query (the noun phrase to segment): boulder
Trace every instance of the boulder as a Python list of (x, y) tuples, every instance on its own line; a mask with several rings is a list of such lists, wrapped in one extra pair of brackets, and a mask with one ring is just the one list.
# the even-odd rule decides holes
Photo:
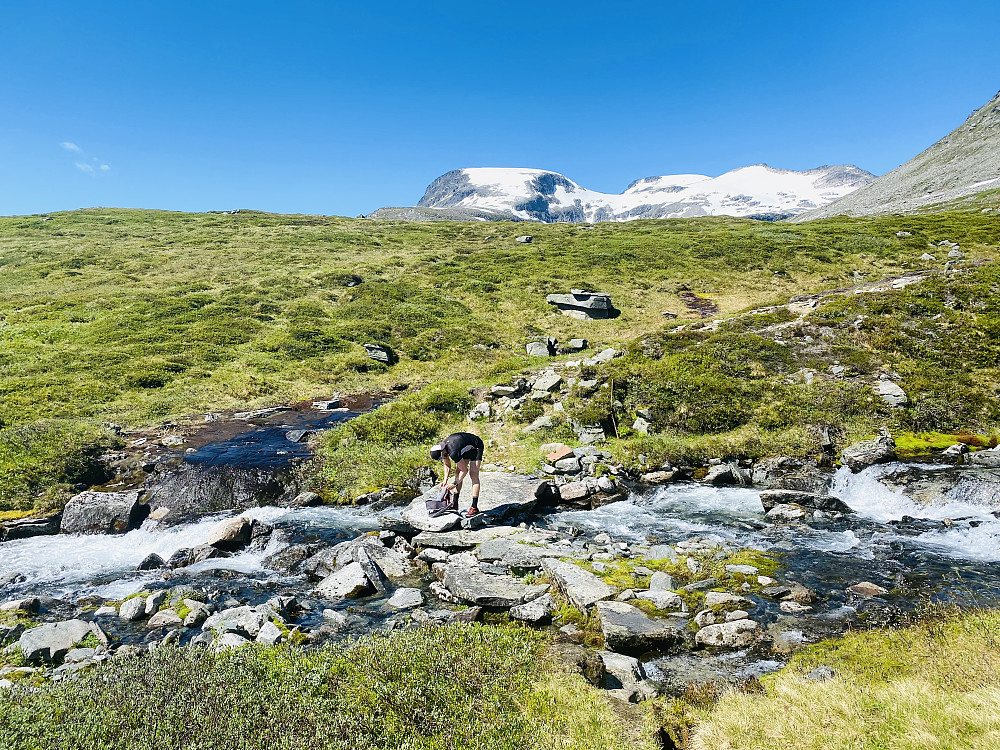
[(167, 564), (159, 554), (151, 553), (146, 556), (136, 569), (140, 571), (147, 571), (166, 567)]
[(806, 510), (799, 506), (791, 504), (779, 504), (774, 506), (766, 513), (766, 517), (770, 520), (779, 523), (792, 522), (801, 520), (805, 518), (807, 514)]
[(322, 598), (334, 599), (349, 598), (365, 594), (371, 590), (372, 585), (360, 563), (353, 562), (331, 574), (316, 586), (314, 594)]
[(18, 643), (24, 658), (30, 663), (51, 663), (61, 660), (67, 652), (92, 632), (106, 642), (106, 637), (95, 624), (76, 619), (67, 621), (45, 624), (22, 632)]
[(373, 360), (388, 365), (393, 364), (396, 358), (392, 350), (387, 347), (381, 345), (370, 343), (363, 344), (367, 356)]
[(450, 593), (463, 602), (489, 608), (510, 608), (538, 597), (547, 592), (548, 585), (528, 585), (510, 576), (486, 574), (477, 569), (449, 563), (444, 570), (443, 584)]
[(233, 607), (212, 615), (205, 620), (202, 626), (203, 631), (214, 631), (219, 634), (226, 633), (236, 633), (247, 639), (255, 638), (265, 624), (278, 615), (268, 605), (259, 605), (255, 607), (247, 606)]
[(183, 625), (183, 621), (177, 612), (171, 609), (164, 609), (151, 616), (146, 624), (148, 628), (179, 627)]
[(167, 599), (169, 595), (167, 591), (158, 591), (146, 597), (144, 604), (144, 611), (146, 616), (150, 616), (158, 612), (161, 606)]
[(283, 638), (283, 634), (280, 628), (272, 621), (268, 621), (260, 629), (255, 639), (256, 642), (266, 645), (274, 645), (280, 642)]
[(765, 512), (769, 511), (776, 506), (782, 504), (791, 504), (822, 511), (830, 512), (853, 513), (852, 509), (841, 500), (832, 496), (792, 490), (777, 489), (779, 490), (765, 490), (760, 493), (760, 499)]
[(526, 352), (529, 356), (536, 357), (544, 357), (555, 356), (556, 352), (555, 343), (555, 339), (544, 339), (546, 340), (529, 342), (526, 346)]
[(536, 626), (548, 624), (551, 620), (556, 607), (556, 602), (552, 595), (547, 593), (529, 602), (511, 608), (509, 614), (512, 619), (528, 623)]
[[(557, 488), (562, 502), (576, 502), (584, 500), (594, 493), (595, 490), (588, 481), (575, 481), (563, 485)], [(566, 457), (558, 460), (561, 461), (568, 460)], [(577, 462), (579, 468), (579, 463), (578, 459), (572, 458)]]
[(751, 481), (753, 486), (765, 489), (787, 489), (819, 494), (825, 494), (829, 483), (830, 473), (823, 470), (815, 459), (803, 459), (785, 456), (778, 456), (762, 459), (754, 463), (751, 474)]
[(595, 575), (574, 564), (550, 558), (543, 561), (542, 567), (559, 590), (563, 592), (573, 605), (578, 609), (585, 612), (597, 602), (614, 596), (617, 592), (614, 587), (606, 583)]
[(125, 622), (133, 622), (146, 617), (145, 606), (145, 598), (138, 596), (126, 600), (121, 604), (118, 610), (118, 615), (121, 620)]
[(842, 454), (843, 463), (848, 466), (852, 473), (857, 473), (872, 465), (896, 460), (895, 443), (887, 429), (882, 428), (874, 439), (860, 442), (845, 449)]
[(633, 657), (608, 651), (597, 651), (604, 664), (606, 676), (604, 687), (611, 696), (626, 702), (638, 702), (652, 698), (657, 694), (656, 688), (648, 679), (645, 671), (640, 661)]
[(744, 597), (725, 592), (708, 591), (706, 595), (705, 600), (706, 606), (710, 607), (722, 605), (739, 604), (749, 603), (749, 600)]
[(991, 468), (1000, 468), (1000, 448), (995, 448), (991, 449), (977, 451), (969, 454), (966, 459), (966, 463), (980, 467)]
[(214, 641), (212, 645), (212, 650), (216, 652), (237, 648), (244, 646), (250, 643), (248, 639), (234, 632), (226, 632)]
[(672, 576), (664, 572), (656, 571), (651, 574), (649, 585), (649, 591), (672, 591), (674, 587)]
[[(26, 518), (0, 523), (0, 541), (10, 541), (47, 535), (59, 534), (62, 516), (60, 512), (41, 518)], [(0, 582), (4, 577), (0, 575)]]
[(240, 516), (235, 518), (223, 520), (210, 531), (204, 544), (229, 552), (237, 551), (247, 546), (250, 542), (252, 536), (254, 523), (252, 520)]
[(494, 540), (501, 539), (514, 535), (522, 534), (524, 530), (511, 526), (494, 526), (476, 530), (458, 530), (446, 532), (422, 532), (414, 537), (412, 542), (415, 547), (427, 547), (448, 550), (472, 549), (480, 545), (484, 545)]
[[(535, 507), (537, 500), (535, 493), (540, 480), (503, 472), (483, 471), (479, 474), (481, 479), (480, 510), (479, 523), (499, 523), (529, 512)], [(439, 492), (438, 488), (433, 488), (422, 496), (414, 499), (402, 514), (403, 520), (418, 531), (442, 532), (459, 527), (463, 519), (457, 514), (448, 513), (436, 518), (431, 518), (426, 511), (425, 501)], [(461, 502), (466, 505), (469, 501), (471, 488), (466, 480)]]
[(532, 386), (534, 391), (552, 392), (558, 390), (562, 382), (562, 376), (554, 374), (546, 374), (539, 377)]
[(549, 655), (570, 670), (580, 673), (588, 682), (595, 687), (603, 688), (605, 684), (606, 674), (604, 663), (596, 652), (577, 644), (569, 643), (555, 643), (550, 646), (548, 650)]
[(734, 648), (744, 648), (750, 646), (760, 638), (762, 633), (759, 624), (746, 618), (733, 621), (709, 625), (698, 630), (695, 636), (696, 643), (703, 646)]
[(606, 441), (606, 434), (604, 428), (599, 424), (587, 424), (572, 420), (571, 426), (580, 443), (587, 445), (591, 445), (595, 443)]
[(908, 402), (908, 398), (904, 390), (897, 384), (889, 380), (882, 380), (874, 386), (875, 392), (885, 403), (894, 408), (901, 409), (906, 406)]
[(388, 607), (399, 610), (408, 609), (420, 606), (424, 603), (424, 598), (420, 589), (414, 588), (400, 588), (394, 592), (387, 602)]
[(636, 592), (636, 599), (647, 601), (651, 603), (660, 610), (668, 610), (681, 611), (684, 607), (683, 601), (677, 593), (670, 591), (655, 591), (652, 590), (644, 592)]
[(737, 465), (729, 463), (721, 463), (710, 468), (703, 481), (713, 486), (728, 486), (732, 485), (745, 486), (750, 483), (750, 477), (741, 469)]
[(141, 503), (139, 489), (121, 492), (105, 492), (87, 491), (76, 495), (68, 501), (61, 518), (60, 532), (70, 534), (106, 534), (123, 533), (136, 528), (149, 516), (149, 507)]
[(322, 505), (322, 497), (317, 493), (309, 491), (305, 491), (298, 494), (288, 502), (290, 507), (313, 507)]
[(520, 244), (530, 244), (533, 240), (533, 236), (526, 235), (524, 236), (518, 236), (515, 241)]
[(889, 593), (886, 588), (870, 582), (865, 581), (849, 586), (847, 590), (851, 593), (867, 598), (871, 598), (883, 596)]
[(547, 303), (554, 306), (560, 313), (579, 319), (605, 319), (616, 317), (618, 312), (611, 301), (610, 294), (573, 289), (569, 294), (549, 294), (546, 298)]
[(287, 575), (292, 575), (300, 571), (304, 563), (318, 553), (323, 546), (319, 544), (296, 544), (270, 555), (266, 556), (262, 561), (262, 565), (266, 568)]
[(615, 651), (629, 653), (639, 653), (672, 645), (683, 640), (683, 631), (686, 624), (684, 620), (669, 622), (654, 620), (635, 607), (625, 602), (611, 601), (599, 601), (595, 605), (600, 618), (601, 625), (607, 647)]
[(22, 612), (34, 614), (39, 612), (41, 605), (41, 600), (37, 597), (31, 597), (22, 599), (10, 600), (0, 605), (0, 612)]

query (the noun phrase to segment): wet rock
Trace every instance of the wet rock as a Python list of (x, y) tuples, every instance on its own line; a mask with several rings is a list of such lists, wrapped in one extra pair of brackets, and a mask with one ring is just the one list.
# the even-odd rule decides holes
[(372, 585), (360, 564), (356, 562), (352, 562), (339, 570), (331, 574), (326, 578), (315, 588), (314, 593), (322, 598), (335, 599), (349, 598), (361, 595), (371, 590)]
[(822, 469), (815, 459), (803, 459), (784, 456), (760, 459), (754, 463), (751, 474), (751, 481), (754, 486), (766, 489), (780, 489), (795, 490), (817, 494), (825, 494), (830, 480), (830, 473)]
[(812, 611), (811, 607), (792, 600), (784, 601), (779, 603), (779, 609), (783, 612), (790, 614), (803, 614)]
[(994, 448), (992, 449), (977, 451), (969, 454), (967, 458), (967, 462), (972, 465), (990, 468), (1000, 468), (1000, 448)]
[(872, 465), (896, 460), (895, 443), (887, 429), (882, 428), (876, 438), (858, 443), (845, 449), (842, 454), (842, 460), (854, 474)]
[(715, 647), (738, 648), (745, 648), (756, 642), (761, 637), (761, 629), (755, 621), (747, 619), (741, 619), (735, 621), (709, 625), (700, 629), (695, 636), (696, 644)]
[(136, 569), (140, 571), (146, 571), (163, 568), (167, 566), (167, 564), (159, 554), (151, 553), (145, 557)]
[(802, 507), (795, 505), (782, 503), (774, 506), (765, 514), (767, 518), (777, 523), (799, 521), (803, 519), (807, 516), (807, 511)]
[(254, 524), (252, 520), (240, 516), (235, 518), (222, 521), (209, 532), (205, 544), (227, 552), (237, 551), (245, 547), (250, 543)]
[(262, 565), (266, 568), (287, 575), (291, 575), (299, 572), (305, 562), (319, 552), (322, 548), (322, 544), (295, 544), (273, 554), (269, 555), (262, 560)]
[(46, 624), (23, 631), (18, 642), (20, 649), (26, 661), (33, 664), (44, 663), (51, 663), (61, 660), (67, 652), (91, 633), (100, 634), (98, 637), (106, 642), (106, 637), (95, 624), (76, 619), (60, 622)]
[(760, 499), (765, 512), (769, 511), (777, 505), (790, 504), (821, 511), (830, 512), (853, 513), (852, 509), (838, 498), (831, 496), (792, 490), (779, 489), (760, 492)]
[(794, 582), (789, 582), (788, 586), (790, 591), (786, 598), (803, 604), (810, 604), (817, 600), (817, 595), (815, 591), (801, 584)]
[(593, 574), (574, 564), (551, 558), (543, 561), (542, 567), (559, 590), (563, 592), (574, 606), (585, 612), (597, 602), (612, 597), (617, 593), (616, 589)]
[(346, 629), (349, 625), (349, 621), (347, 617), (341, 613), (331, 609), (324, 609), (322, 613), (322, 617), (326, 626), (334, 628), (336, 630)]
[(723, 463), (710, 468), (703, 481), (707, 484), (714, 486), (745, 486), (749, 485), (750, 481), (749, 475), (733, 463)]
[[(0, 523), (0, 540), (10, 541), (48, 535), (54, 535), (59, 533), (62, 516), (61, 512), (41, 518), (28, 518)], [(12, 580), (4, 580), (17, 574), (0, 575), (0, 586), (20, 582)]]
[(864, 597), (879, 597), (888, 594), (888, 590), (883, 587), (873, 583), (865, 581), (849, 586), (848, 591), (853, 594)]
[(545, 594), (524, 604), (512, 607), (509, 613), (512, 619), (528, 623), (536, 626), (548, 624), (551, 620), (557, 604), (551, 594)]
[(549, 654), (557, 661), (563, 664), (573, 671), (580, 673), (592, 686), (604, 688), (606, 678), (606, 667), (599, 653), (575, 644), (557, 643), (549, 648)]
[(408, 609), (420, 606), (424, 603), (424, 598), (422, 593), (419, 589), (413, 588), (401, 588), (396, 590), (388, 600), (387, 605), (391, 608), (399, 610)]
[(788, 586), (780, 585), (764, 587), (760, 592), (762, 596), (772, 599), (781, 599), (789, 595), (791, 591)]
[(639, 609), (625, 602), (609, 601), (599, 601), (595, 605), (600, 618), (602, 629), (607, 647), (615, 651), (629, 653), (639, 653), (656, 648), (661, 648), (672, 645), (683, 640), (683, 627), (685, 621), (671, 622), (657, 621), (647, 616)]
[(133, 490), (122, 492), (104, 492), (88, 491), (80, 493), (69, 500), (63, 512), (60, 527), (61, 533), (74, 534), (108, 534), (123, 533), (138, 527), (149, 514), (149, 507), (140, 502), (140, 491)]
[(314, 492), (306, 491), (298, 494), (288, 502), (290, 507), (314, 507), (322, 505), (322, 499), (320, 495)]
[(206, 560), (229, 557), (229, 553), (208, 545), (199, 545), (198, 547), (181, 549), (172, 554), (170, 558), (167, 562), (167, 567), (174, 569), (189, 566)]

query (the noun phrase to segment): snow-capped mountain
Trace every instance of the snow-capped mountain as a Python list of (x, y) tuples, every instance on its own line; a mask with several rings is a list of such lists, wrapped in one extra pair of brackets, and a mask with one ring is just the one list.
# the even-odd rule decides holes
[(544, 222), (590, 222), (725, 215), (774, 220), (785, 218), (823, 206), (874, 180), (875, 176), (854, 166), (826, 166), (804, 171), (780, 170), (761, 164), (736, 169), (717, 177), (693, 174), (650, 177), (635, 181), (621, 194), (610, 194), (588, 190), (558, 173), (543, 170), (510, 168), (468, 168), (449, 172), (432, 182), (415, 209), (379, 209), (371, 218), (441, 218), (507, 219)]

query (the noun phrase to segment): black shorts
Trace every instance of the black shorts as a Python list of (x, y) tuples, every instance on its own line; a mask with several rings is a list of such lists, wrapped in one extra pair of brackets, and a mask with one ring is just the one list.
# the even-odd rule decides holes
[(484, 453), (484, 446), (482, 445), (477, 446), (467, 446), (462, 452), (461, 458), (458, 460), (482, 461)]

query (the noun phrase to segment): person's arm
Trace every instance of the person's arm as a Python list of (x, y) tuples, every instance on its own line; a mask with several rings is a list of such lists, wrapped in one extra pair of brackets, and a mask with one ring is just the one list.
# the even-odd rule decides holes
[(448, 456), (442, 456), (442, 460), (445, 468), (444, 477), (441, 486), (444, 487), (448, 486), (448, 481), (450, 474), (452, 466), (450, 460)]

